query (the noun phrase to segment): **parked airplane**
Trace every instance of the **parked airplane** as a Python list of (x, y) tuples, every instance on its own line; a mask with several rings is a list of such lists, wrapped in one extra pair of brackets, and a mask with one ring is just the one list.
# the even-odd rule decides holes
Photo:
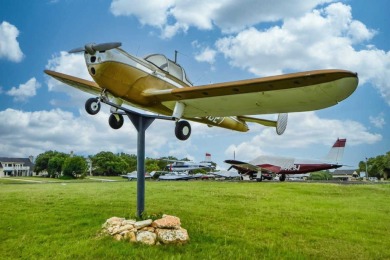
[[(176, 121), (175, 133), (177, 138), (181, 140), (187, 140), (191, 133), (190, 124), (184, 119), (243, 132), (250, 130), (246, 122), (252, 122), (276, 128), (277, 135), (283, 134), (287, 125), (287, 113), (317, 110), (335, 105), (349, 96), (354, 92), (358, 84), (358, 77), (356, 73), (343, 70), (319, 70), (223, 83), (212, 84), (194, 87), (188, 78), (183, 68), (177, 63), (160, 54), (153, 54), (141, 59), (129, 54), (120, 48), (121, 42), (98, 44), (92, 43), (80, 48), (72, 49), (69, 53), (83, 52), (88, 70), (94, 81), (90, 81), (50, 70), (44, 70), (47, 74), (66, 84), (97, 96), (86, 101), (85, 108), (88, 113), (93, 115), (99, 112), (102, 103), (110, 104), (111, 108), (111, 114), (109, 118), (109, 124), (113, 129), (118, 129), (124, 124), (122, 103), (158, 114), (168, 116)], [(280, 113), (276, 121), (257, 118), (247, 115), (273, 114)]]
[(188, 180), (195, 179), (196, 177), (183, 172), (169, 172), (164, 175), (160, 175), (159, 178), (159, 180)]
[(257, 181), (261, 181), (265, 178), (268, 179), (272, 179), (272, 174), (279, 174), (279, 180), (283, 182), (286, 178), (286, 174), (299, 174), (324, 170), (331, 169), (336, 169), (342, 167), (339, 163), (342, 158), (346, 142), (346, 139), (337, 139), (327, 156), (322, 160), (316, 160), (298, 159), (287, 157), (272, 156), (262, 155), (253, 160), (248, 163), (235, 160), (225, 160), (225, 162), (232, 165), (231, 168), (234, 168), (238, 170), (240, 174), (248, 175), (252, 178), (256, 178)]
[(176, 160), (166, 160), (171, 162), (170, 163), (166, 165), (166, 170), (171, 171), (182, 172), (184, 171), (189, 173), (194, 170), (201, 169), (210, 170), (214, 170), (215, 168), (211, 160), (211, 154), (207, 153), (206, 154), (205, 160), (198, 163), (192, 161)]
[[(121, 177), (129, 180), (129, 181), (138, 179), (137, 178), (137, 171), (132, 171), (134, 172), (128, 173), (125, 175), (121, 175)], [(145, 174), (145, 179), (150, 179), (152, 176), (150, 174), (146, 173)]]

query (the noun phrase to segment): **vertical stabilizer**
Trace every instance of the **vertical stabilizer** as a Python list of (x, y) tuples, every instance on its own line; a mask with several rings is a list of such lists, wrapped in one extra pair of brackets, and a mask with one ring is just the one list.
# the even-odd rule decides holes
[(205, 161), (207, 162), (211, 162), (211, 154), (210, 153), (206, 153), (205, 156)]
[(338, 163), (342, 160), (345, 146), (346, 144), (346, 139), (337, 139), (325, 159), (330, 162)]

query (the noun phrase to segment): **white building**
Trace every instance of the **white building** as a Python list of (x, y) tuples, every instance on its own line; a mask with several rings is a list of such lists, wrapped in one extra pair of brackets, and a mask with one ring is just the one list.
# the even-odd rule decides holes
[(33, 176), (33, 169), (34, 167), (33, 158), (32, 156), (28, 158), (16, 158), (0, 157), (0, 179), (1, 177), (22, 176)]

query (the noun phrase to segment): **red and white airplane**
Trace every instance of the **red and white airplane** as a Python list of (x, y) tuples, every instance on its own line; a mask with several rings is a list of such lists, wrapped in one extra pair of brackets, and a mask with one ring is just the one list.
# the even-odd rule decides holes
[[(216, 126), (238, 131), (245, 132), (249, 130), (247, 122), (256, 123), (268, 126), (275, 127), (278, 134), (283, 134), (287, 124), (287, 113), (317, 110), (335, 105), (349, 96), (354, 92), (358, 84), (358, 77), (356, 73), (344, 70), (319, 70), (230, 82), (220, 83), (194, 87), (188, 79), (184, 69), (177, 63), (160, 54), (153, 54), (141, 59), (129, 54), (120, 48), (121, 42), (98, 44), (88, 44), (83, 47), (71, 50), (70, 53), (83, 52), (88, 70), (94, 81), (90, 81), (50, 70), (44, 70), (47, 74), (66, 84), (92, 94), (96, 96), (87, 100), (85, 108), (88, 113), (93, 115), (99, 112), (101, 103), (105, 103), (111, 106), (111, 114), (109, 118), (109, 125), (116, 130), (124, 124), (122, 105), (128, 105), (168, 117), (176, 122), (175, 133), (177, 138), (181, 140), (187, 140), (191, 133), (191, 127), (187, 120), (203, 123), (209, 126)], [(279, 114), (277, 121), (262, 119), (250, 115)]]
[(284, 181), (287, 174), (300, 174), (324, 170), (331, 169), (336, 169), (344, 166), (338, 163), (342, 159), (346, 142), (346, 139), (337, 139), (327, 156), (322, 160), (302, 159), (298, 159), (290, 157), (269, 156), (265, 155), (260, 156), (253, 160), (247, 163), (245, 162), (234, 160), (225, 160), (225, 162), (232, 165), (231, 168), (235, 168), (242, 175), (249, 175), (250, 179), (256, 178), (257, 181), (261, 181), (264, 179), (272, 179), (271, 174), (279, 174), (279, 181)]

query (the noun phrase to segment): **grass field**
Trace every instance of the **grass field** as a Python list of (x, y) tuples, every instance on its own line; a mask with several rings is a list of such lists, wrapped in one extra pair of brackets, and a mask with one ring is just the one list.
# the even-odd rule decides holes
[(147, 213), (164, 213), (181, 217), (182, 226), (188, 230), (191, 240), (189, 244), (182, 246), (151, 246), (137, 245), (97, 235), (106, 219), (115, 216), (128, 218), (134, 215), (136, 210), (136, 182), (67, 182), (31, 184), (7, 184), (4, 180), (0, 184), (0, 259), (187, 259), (390, 259), (389, 237), (390, 233), (390, 185), (349, 185), (281, 182), (228, 182), (206, 181), (172, 182), (146, 182), (146, 201), (145, 206)]

